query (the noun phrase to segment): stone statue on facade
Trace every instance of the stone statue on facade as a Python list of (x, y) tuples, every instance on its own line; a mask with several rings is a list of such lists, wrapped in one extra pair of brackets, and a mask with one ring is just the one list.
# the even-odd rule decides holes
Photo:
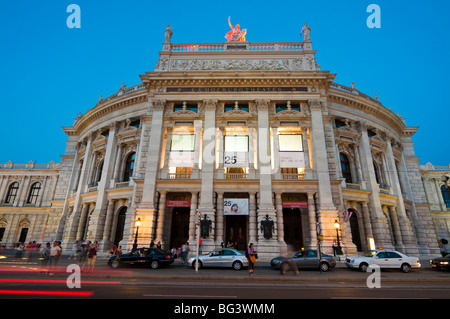
[(229, 25), (232, 30), (229, 31), (225, 36), (225, 37), (227, 40), (228, 41), (246, 41), (245, 37), (247, 32), (247, 29), (242, 30), (240, 29), (240, 25), (238, 24), (237, 23), (235, 27), (232, 26), (231, 21), (229, 16), (228, 21)]
[(165, 32), (165, 41), (163, 42), (168, 43), (172, 42), (171, 41), (171, 38), (173, 34), (173, 31), (169, 24), (168, 24), (166, 29)]
[(310, 35), (311, 29), (311, 28), (307, 26), (307, 23), (305, 23), (301, 31), (300, 36), (303, 34), (304, 38), (304, 42), (311, 41)]

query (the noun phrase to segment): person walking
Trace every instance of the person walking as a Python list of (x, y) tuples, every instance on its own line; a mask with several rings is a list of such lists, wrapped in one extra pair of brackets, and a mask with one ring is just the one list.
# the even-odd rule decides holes
[(253, 276), (254, 274), (254, 265), (256, 262), (256, 253), (254, 249), (254, 244), (252, 243), (250, 243), (248, 248), (246, 251), (246, 256), (248, 260), (249, 266), (249, 275)]
[(69, 259), (74, 259), (74, 261), (77, 257), (76, 258), (77, 252), (77, 250), (79, 246), (79, 242), (80, 241), (76, 240), (73, 245), (72, 248), (71, 253), (68, 259), (71, 260)]
[(50, 252), (49, 263), (50, 273), (48, 274), (53, 275), (56, 271), (56, 267), (58, 259), (58, 257), (60, 254), (61, 249), (59, 246), (57, 241), (54, 241), (53, 243), (53, 247), (51, 247)]
[(47, 242), (46, 246), (42, 248), (40, 256), (41, 262), (41, 270), (40, 274), (48, 274), (48, 265), (50, 254), (50, 246), (51, 246), (49, 242)]
[(87, 257), (91, 242), (89, 241), (86, 243), (84, 243), (80, 245), (80, 252), (78, 255), (77, 264), (80, 268), (82, 273), (84, 270), (84, 269), (86, 262)]
[(98, 246), (98, 242), (96, 241), (94, 241), (93, 245), (89, 248), (88, 259), (88, 268), (87, 272), (93, 272), (97, 256)]

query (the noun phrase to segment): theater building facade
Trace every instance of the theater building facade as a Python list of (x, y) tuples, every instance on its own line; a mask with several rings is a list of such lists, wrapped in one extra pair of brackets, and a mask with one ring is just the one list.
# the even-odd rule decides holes
[[(130, 250), (135, 241), (141, 246), (160, 241), (164, 249), (178, 248), (187, 241), (195, 251), (198, 222), (204, 252), (232, 241), (241, 251), (252, 242), (263, 260), (277, 255), (284, 249), (317, 248), (318, 242), (323, 252), (330, 253), (338, 238), (345, 255), (356, 254), (374, 247), (392, 248), (413, 255), (439, 255), (438, 236), (448, 236), (448, 226), (437, 233), (436, 224), (443, 225), (441, 215), (432, 215), (418, 160), (411, 139), (418, 127), (408, 127), (403, 119), (375, 99), (359, 91), (353, 84), (348, 87), (334, 82), (335, 74), (320, 69), (310, 40), (288, 43), (258, 43), (242, 42), (174, 44), (167, 36), (154, 71), (140, 75), (141, 83), (131, 87), (122, 86), (114, 95), (100, 99), (94, 107), (76, 118), (72, 126), (62, 127), (68, 137), (65, 152), (60, 163), (39, 168), (3, 164), (0, 168), (0, 226), (3, 246), (9, 246), (21, 241), (43, 241), (60, 240), (65, 248), (70, 248), (75, 240), (98, 240), (101, 251), (107, 251), (115, 244)], [(36, 200), (30, 195), (36, 182), (41, 185)]]

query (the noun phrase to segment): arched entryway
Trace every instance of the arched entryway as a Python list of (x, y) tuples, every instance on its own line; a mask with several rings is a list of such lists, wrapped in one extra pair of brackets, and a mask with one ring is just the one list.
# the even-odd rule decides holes
[(353, 209), (348, 209), (349, 220), (350, 224), (352, 239), (353, 244), (356, 246), (358, 252), (362, 252), (363, 250), (361, 240), (361, 234), (359, 228), (359, 223), (356, 211)]
[(118, 246), (120, 241), (123, 239), (125, 223), (126, 218), (127, 208), (128, 207), (124, 206), (119, 209), (119, 210), (116, 227), (114, 241), (114, 245)]

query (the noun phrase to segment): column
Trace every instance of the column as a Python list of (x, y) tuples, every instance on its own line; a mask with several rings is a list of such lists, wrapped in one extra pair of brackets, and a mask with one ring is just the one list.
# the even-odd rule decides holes
[(272, 174), (274, 174), (276, 180), (277, 179), (282, 179), (281, 175), (281, 171), (279, 163), (279, 146), (278, 131), (278, 127), (272, 127), (272, 131), (273, 151), (273, 159), (274, 161), (273, 166), (273, 170)]
[(365, 233), (366, 236), (365, 241), (367, 244), (366, 250), (367, 249), (369, 249), (369, 238), (374, 238), (373, 235), (371, 221), (369, 210), (369, 207), (367, 202), (361, 202), (362, 210), (363, 221)]
[(198, 220), (197, 212), (198, 200), (198, 193), (196, 192), (192, 192), (191, 195), (190, 220), (189, 218), (189, 243), (193, 243), (196, 242), (196, 227)]
[(404, 200), (396, 165), (392, 147), (392, 138), (389, 134), (385, 134), (386, 144), (387, 145), (386, 158), (387, 168), (390, 173), (391, 185), (391, 189), (394, 195), (398, 197), (397, 202), (396, 209), (394, 208), (395, 213), (397, 222), (399, 229), (400, 235), (400, 240), (405, 239), (402, 243), (405, 253), (414, 255), (419, 254), (419, 248), (412, 238), (413, 236), (413, 232), (407, 216), (406, 215), (406, 210), (404, 204)]
[(164, 224), (165, 220), (166, 200), (166, 196), (167, 192), (165, 191), (161, 191), (160, 194), (158, 213), (158, 219), (157, 226), (155, 243), (161, 242), (163, 246), (163, 249), (167, 249), (169, 243), (164, 243), (163, 240)]
[[(135, 214), (129, 212), (135, 216), (130, 216), (133, 223), (140, 217), (141, 225), (139, 229), (140, 234), (139, 235), (140, 241), (150, 243), (152, 235), (154, 231), (155, 215), (156, 205), (155, 201), (156, 187), (156, 180), (160, 170), (161, 150), (163, 134), (163, 117), (166, 101), (164, 100), (157, 100), (149, 97), (150, 108), (152, 112), (151, 132), (150, 135), (147, 155), (142, 198), (141, 203), (137, 206)], [(130, 227), (128, 234), (124, 234), (124, 239), (128, 237), (126, 241), (130, 243), (134, 241), (134, 227)]]
[(79, 224), (81, 221), (80, 215), (82, 211), (82, 201), (81, 194), (85, 192), (87, 186), (89, 174), (89, 168), (92, 161), (93, 151), (91, 145), (94, 138), (92, 134), (88, 134), (86, 138), (86, 145), (83, 162), (81, 169), (80, 177), (78, 183), (77, 191), (75, 197), (75, 201), (73, 207), (73, 212), (67, 222), (66, 227), (64, 231), (63, 248), (70, 248), (75, 240), (79, 239), (78, 234)]
[(112, 242), (112, 238), (110, 237), (111, 233), (111, 229), (113, 221), (114, 213), (115, 201), (113, 200), (109, 200), (108, 203), (106, 216), (105, 225), (103, 233), (103, 237), (101, 243), (102, 247), (107, 247), (111, 246)]
[(88, 216), (89, 208), (90, 204), (88, 203), (83, 203), (82, 208), (81, 214), (78, 225), (77, 230), (76, 240), (83, 240), (84, 231), (86, 224), (87, 221), (86, 220)]
[(314, 193), (307, 192), (308, 212), (309, 221), (310, 235), (310, 241), (309, 245), (311, 245), (307, 248), (313, 249), (317, 249), (317, 229), (316, 227), (317, 225), (315, 208), (314, 197)]
[(311, 167), (310, 162), (310, 153), (308, 139), (307, 128), (305, 127), (301, 127), (302, 133), (302, 139), (304, 155), (305, 165), (305, 179), (313, 179)]
[(218, 137), (219, 141), (218, 146), (218, 157), (217, 174), (217, 178), (220, 179), (224, 179), (225, 177), (224, 172), (224, 132), (225, 126), (223, 123), (219, 123), (218, 130), (219, 135)]
[(265, 221), (267, 215), (270, 221), (273, 221), (275, 231), (270, 239), (265, 239), (262, 231), (258, 231), (258, 241), (256, 248), (262, 255), (266, 254), (271, 255), (279, 253), (279, 248), (277, 240), (277, 227), (276, 212), (273, 201), (272, 182), (271, 150), (270, 143), (269, 107), (270, 100), (257, 100), (255, 101), (258, 114), (258, 129), (257, 138), (259, 178), (259, 197), (257, 213), (257, 229), (259, 228), (261, 221)]
[[(101, 242), (104, 230), (108, 203), (106, 190), (108, 186), (109, 182), (112, 177), (115, 156), (114, 155), (117, 145), (116, 131), (118, 127), (118, 122), (113, 122), (109, 124), (109, 132), (103, 164), (103, 170), (102, 175), (97, 187), (97, 196), (95, 209), (92, 214), (87, 236), (93, 241)], [(99, 249), (102, 250), (108, 249), (111, 247), (104, 247), (100, 244)]]
[(224, 240), (224, 208), (223, 204), (224, 204), (223, 196), (223, 192), (219, 192), (217, 193), (216, 212), (216, 242), (216, 246), (219, 247), (219, 246)]
[(394, 206), (388, 206), (388, 209), (393, 229), (394, 236), (395, 240), (395, 249), (400, 250), (398, 251), (403, 251), (404, 247), (403, 245), (401, 233), (399, 224), (397, 212)]
[(282, 198), (282, 194), (280, 193), (276, 193), (276, 214), (277, 220), (276, 224), (277, 226), (277, 230), (278, 242), (280, 246), (285, 246), (286, 244), (284, 240), (284, 224), (283, 217)]
[(334, 221), (339, 219), (338, 211), (333, 202), (332, 192), (328, 162), (327, 149), (325, 141), (325, 135), (322, 110), (322, 102), (318, 100), (310, 100), (309, 103), (311, 111), (311, 143), (314, 165), (314, 169), (315, 175), (318, 180), (319, 207), (318, 208), (321, 222), (322, 234), (324, 237), (323, 244), (324, 252), (329, 253), (332, 251), (332, 244), (336, 234), (334, 226)]
[(168, 172), (169, 166), (170, 151), (173, 128), (172, 126), (166, 125), (166, 132), (167, 130), (165, 147), (164, 158), (164, 164), (161, 173), (162, 178), (169, 178)]
[(202, 159), (201, 181), (202, 179), (201, 190), (200, 203), (197, 210), (198, 213), (201, 217), (203, 219), (205, 215), (212, 221), (212, 229), (208, 238), (203, 238), (203, 248), (205, 252), (215, 247), (215, 211), (213, 194), (214, 196), (214, 184), (215, 158), (216, 131), (215, 122), (215, 117), (217, 104), (217, 100), (203, 100), (205, 113), (204, 114), (203, 139)]
[(256, 193), (249, 193), (249, 243), (256, 243), (257, 241), (257, 228), (256, 205)]
[(371, 148), (367, 131), (368, 122), (363, 121), (358, 124), (361, 132), (361, 137), (359, 143), (362, 170), (364, 175), (364, 178), (367, 184), (367, 187), (370, 192), (369, 197), (369, 208), (373, 234), (376, 246), (388, 249), (393, 249), (392, 243), (390, 241), (389, 231), (382, 209), (379, 194), (379, 186), (376, 180), (372, 156)]

